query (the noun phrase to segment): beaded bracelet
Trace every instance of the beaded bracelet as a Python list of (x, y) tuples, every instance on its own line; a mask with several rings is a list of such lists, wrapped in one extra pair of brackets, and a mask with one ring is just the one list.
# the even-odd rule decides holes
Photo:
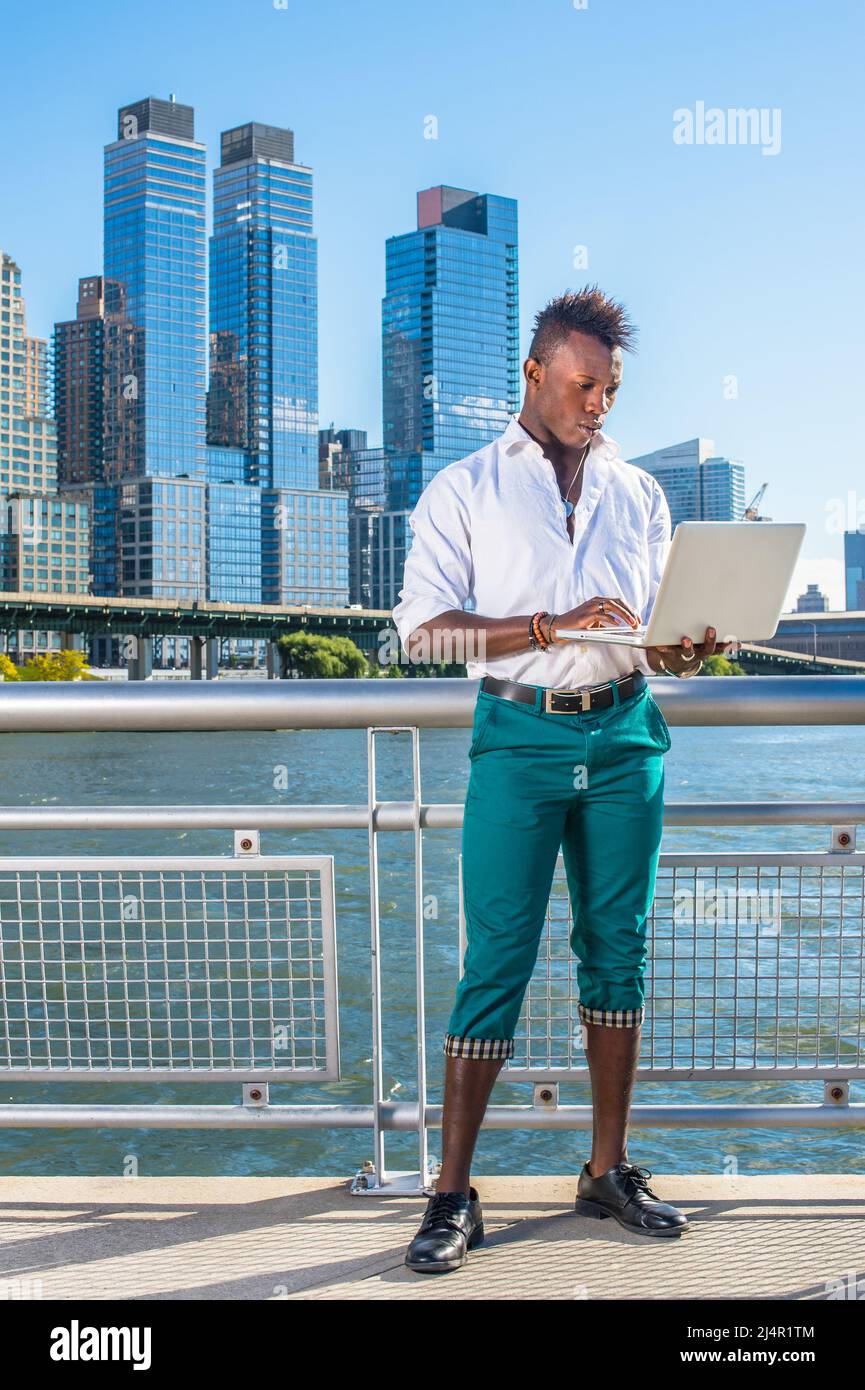
[(550, 644), (544, 637), (540, 624), (542, 619), (551, 617), (546, 611), (539, 611), (532, 616), (530, 627), (530, 644), (533, 650), (540, 650), (546, 652)]

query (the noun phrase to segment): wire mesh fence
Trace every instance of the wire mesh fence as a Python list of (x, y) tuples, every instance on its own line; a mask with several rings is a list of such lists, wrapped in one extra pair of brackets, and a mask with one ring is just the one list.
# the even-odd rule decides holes
[(0, 1071), (13, 1075), (87, 1076), (132, 1074), (137, 1078), (238, 1079), (241, 1074), (288, 1079), (313, 1073), (321, 1080), (338, 1076), (336, 957), (332, 858), (318, 856), (306, 858), (97, 859), (0, 861)]
[[(654, 904), (648, 923), (644, 1021), (639, 1072), (644, 1077), (744, 1075), (819, 1076), (836, 1068), (846, 1076), (865, 1075), (865, 854), (665, 854), (659, 863)], [(507, 1074), (588, 1073), (578, 1013), (578, 961), (571, 944), (573, 919), (560, 855), (535, 968), (526, 994)], [(461, 937), (466, 935), (461, 902)]]

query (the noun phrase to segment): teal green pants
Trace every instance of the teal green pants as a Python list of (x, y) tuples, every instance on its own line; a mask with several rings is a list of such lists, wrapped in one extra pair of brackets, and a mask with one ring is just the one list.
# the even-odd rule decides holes
[(537, 955), (558, 854), (562, 849), (573, 921), (570, 945), (576, 956), (580, 1022), (634, 1028), (643, 1022), (646, 920), (652, 904), (662, 829), (664, 756), (672, 743), (666, 722), (647, 685), (634, 695), (605, 710), (563, 715), (541, 709), (542, 689), (537, 687), (534, 707), (479, 691), (469, 754), (471, 768), (462, 832), (463, 894), (467, 941), (463, 967), (445, 1037), (445, 1054), (482, 1059), (513, 1056), (515, 1029)]

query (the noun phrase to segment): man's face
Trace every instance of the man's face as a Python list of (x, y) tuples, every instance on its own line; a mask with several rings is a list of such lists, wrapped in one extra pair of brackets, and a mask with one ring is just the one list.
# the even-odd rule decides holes
[(544, 365), (528, 358), (524, 370), (535, 416), (540, 424), (566, 448), (583, 448), (602, 426), (615, 400), (622, 376), (622, 354), (619, 348), (610, 349), (598, 339), (573, 331)]

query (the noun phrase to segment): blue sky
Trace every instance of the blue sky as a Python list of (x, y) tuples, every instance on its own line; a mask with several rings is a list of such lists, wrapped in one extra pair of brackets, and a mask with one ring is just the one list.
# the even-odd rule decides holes
[[(857, 0), (590, 0), (583, 10), (571, 0), (432, 0), (420, 6), (385, 0), (150, 0), (144, 8), (91, 0), (84, 6), (52, 1), (14, 11), (3, 21), (4, 75), (0, 124), (4, 168), (0, 201), (0, 245), (22, 264), (30, 332), (47, 336), (55, 319), (73, 316), (78, 276), (101, 270), (101, 148), (114, 135), (117, 107), (146, 95), (169, 95), (196, 107), (197, 134), (216, 161), (219, 131), (252, 119), (294, 128), (297, 159), (314, 167), (320, 260), (320, 422), (366, 428), (380, 442), (380, 314), (386, 237), (414, 227), (416, 190), (442, 182), (519, 199), (522, 345), (526, 349), (532, 314), (551, 295), (593, 280), (628, 303), (640, 328), (640, 352), (627, 361), (625, 383), (608, 428), (628, 457), (699, 434), (713, 438), (718, 452), (745, 461), (750, 492), (769, 481), (763, 510), (777, 520), (805, 520), (810, 528), (796, 585), (819, 580), (837, 605), (841, 596), (840, 514), (865, 517), (861, 359), (863, 215), (861, 61), (864, 10)], [(705, 107), (780, 110), (780, 151), (766, 156), (759, 145), (674, 144), (674, 111)], [(428, 116), (437, 119), (438, 139), (423, 138)], [(588, 267), (574, 266), (575, 247), (586, 247)]]

